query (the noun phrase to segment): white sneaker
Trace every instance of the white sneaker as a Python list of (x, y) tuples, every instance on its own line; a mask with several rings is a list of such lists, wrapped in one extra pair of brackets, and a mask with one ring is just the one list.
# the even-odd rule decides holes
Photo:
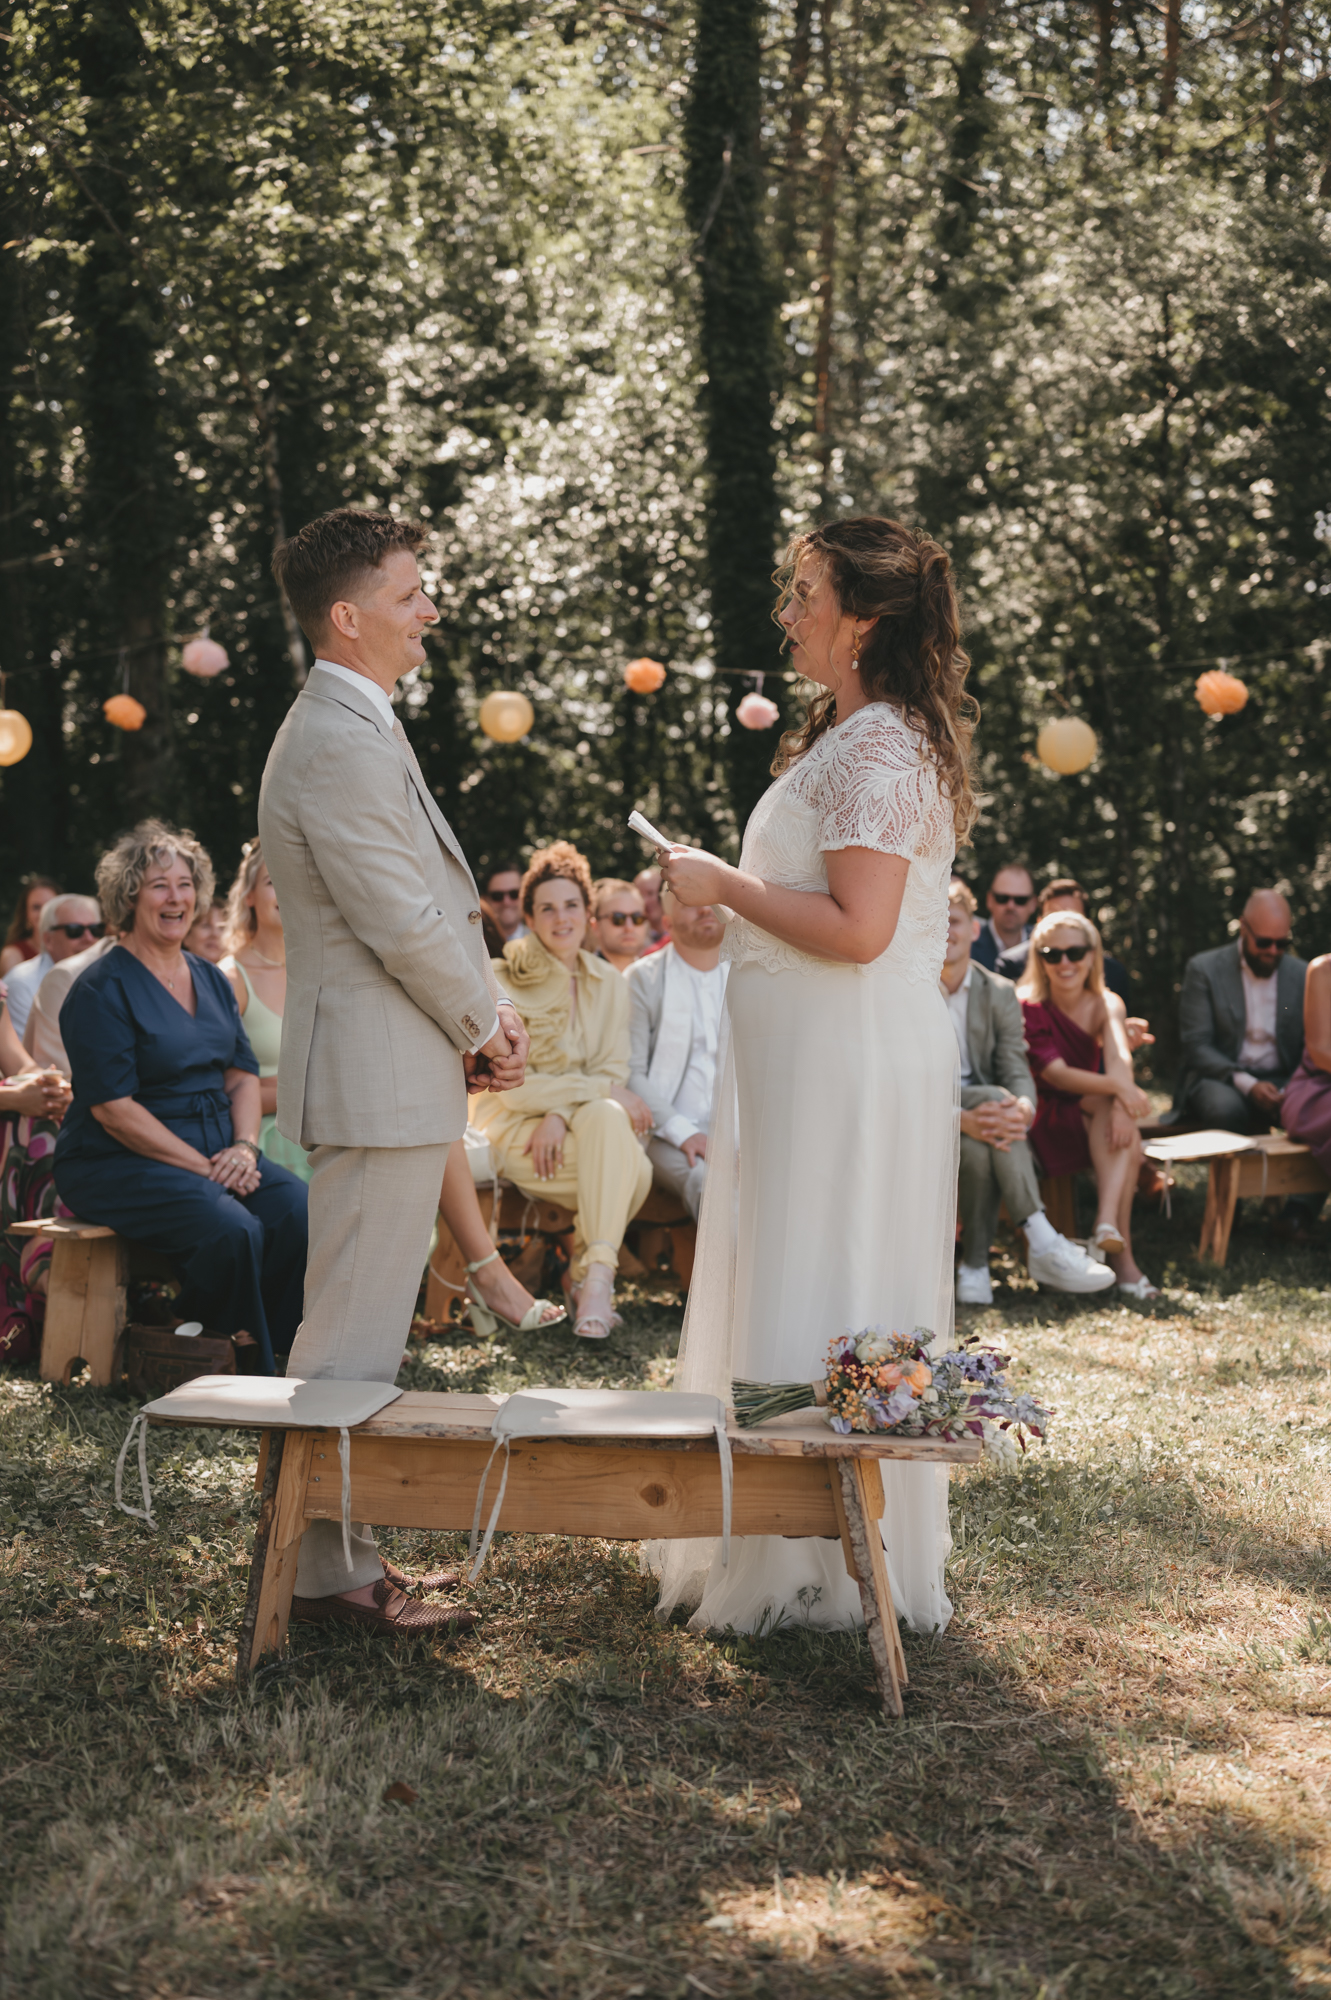
[(956, 1299), (958, 1304), (969, 1305), (991, 1305), (993, 1301), (992, 1285), (988, 1267), (974, 1268), (959, 1263), (956, 1278)]
[(1102, 1292), (1114, 1286), (1115, 1274), (1110, 1267), (1091, 1258), (1077, 1246), (1060, 1235), (1053, 1246), (1039, 1253), (1031, 1253), (1028, 1262), (1029, 1275), (1038, 1285), (1063, 1292), (1086, 1294)]

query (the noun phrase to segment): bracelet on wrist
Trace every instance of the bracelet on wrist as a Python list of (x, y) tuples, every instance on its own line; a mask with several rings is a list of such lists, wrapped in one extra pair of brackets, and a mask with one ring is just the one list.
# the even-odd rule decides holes
[(246, 1149), (252, 1154), (256, 1165), (260, 1162), (262, 1157), (260, 1148), (256, 1141), (249, 1139), (238, 1139), (232, 1142), (235, 1147)]

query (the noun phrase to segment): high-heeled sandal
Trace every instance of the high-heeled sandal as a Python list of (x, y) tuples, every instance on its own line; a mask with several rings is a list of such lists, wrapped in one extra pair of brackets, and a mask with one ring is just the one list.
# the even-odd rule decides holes
[[(610, 1266), (597, 1263), (589, 1266), (581, 1286), (570, 1293), (574, 1304), (574, 1333), (583, 1339), (600, 1340), (608, 1338), (610, 1333), (622, 1325), (622, 1319), (613, 1309), (613, 1289), (614, 1273)], [(593, 1271), (605, 1271), (607, 1294), (604, 1301), (596, 1300), (589, 1308), (584, 1304)]]
[(501, 1326), (511, 1333), (522, 1334), (547, 1331), (562, 1323), (567, 1317), (566, 1309), (544, 1299), (535, 1299), (519, 1323), (513, 1322), (483, 1300), (474, 1282), (474, 1274), (498, 1259), (501, 1253), (495, 1248), (487, 1257), (464, 1265), (467, 1276), (466, 1292), (469, 1302), (467, 1314), (474, 1330), (482, 1338), (492, 1337)]
[(1121, 1253), (1126, 1247), (1124, 1239), (1116, 1224), (1101, 1222), (1096, 1227), (1090, 1240), (1092, 1247), (1111, 1256)]

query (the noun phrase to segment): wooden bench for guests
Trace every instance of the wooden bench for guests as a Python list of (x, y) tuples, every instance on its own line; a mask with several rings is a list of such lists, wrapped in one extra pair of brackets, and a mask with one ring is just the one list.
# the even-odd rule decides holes
[[(728, 1424), (734, 1471), (732, 1540), (747, 1534), (840, 1539), (847, 1571), (859, 1586), (871, 1655), (886, 1712), (900, 1716), (906, 1672), (877, 1524), (885, 1506), (879, 1461), (887, 1458), (973, 1464), (981, 1454), (979, 1439), (953, 1443), (866, 1435), (839, 1436), (820, 1421), (790, 1420), (743, 1430)], [(566, 1437), (513, 1440), (499, 1530), (631, 1541), (719, 1536), (721, 1530), (721, 1487), (715, 1438), (580, 1439)], [(451, 1533), (472, 1529), (480, 1480), (493, 1446), (491, 1424), (502, 1399), (484, 1395), (410, 1391), (350, 1431), (350, 1518), (395, 1528)], [(286, 1638), (300, 1542), (307, 1520), (342, 1520), (342, 1481), (337, 1430), (264, 1431), (259, 1467), (262, 1498), (237, 1659), (237, 1677), (242, 1683), (265, 1655), (280, 1651)]]
[(87, 1365), (89, 1383), (100, 1388), (118, 1384), (122, 1370), (122, 1350), (127, 1317), (127, 1288), (130, 1277), (170, 1277), (172, 1268), (160, 1254), (126, 1240), (110, 1227), (71, 1220), (39, 1219), (10, 1224), (5, 1234), (22, 1239), (50, 1238), (53, 1248), (48, 1280), (39, 1369), (41, 1379), (69, 1386), (74, 1366), (81, 1360)]
[(1224, 1267), (1238, 1199), (1327, 1192), (1331, 1184), (1306, 1147), (1278, 1132), (1250, 1137), (1217, 1130), (1202, 1130), (1178, 1136), (1169, 1135), (1149, 1140), (1145, 1149), (1147, 1157), (1165, 1169), (1181, 1163), (1207, 1163), (1210, 1171), (1198, 1256)]
[[(658, 1268), (665, 1256), (683, 1288), (690, 1283), (696, 1248), (696, 1225), (677, 1199), (653, 1187), (629, 1227), (618, 1265), (621, 1276), (639, 1277)], [(532, 1289), (539, 1289), (545, 1241), (567, 1235), (574, 1228), (574, 1214), (563, 1206), (540, 1197), (529, 1197), (507, 1182), (499, 1182), (500, 1210), (497, 1229), (491, 1228), (492, 1235), (522, 1235), (532, 1239), (535, 1254), (514, 1264), (515, 1274)], [(436, 1246), (430, 1261), (425, 1306), (426, 1319), (446, 1321), (452, 1304), (465, 1296), (465, 1260), (440, 1214)], [(493, 1224), (494, 1189), (483, 1184), (476, 1189), (483, 1220), (488, 1228)]]

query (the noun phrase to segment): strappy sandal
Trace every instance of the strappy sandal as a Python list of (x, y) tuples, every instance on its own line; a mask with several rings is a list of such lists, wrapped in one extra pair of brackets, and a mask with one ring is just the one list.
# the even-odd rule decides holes
[(1135, 1301), (1145, 1303), (1155, 1300), (1161, 1296), (1160, 1290), (1143, 1274), (1139, 1279), (1129, 1282), (1120, 1282), (1117, 1288), (1122, 1295)]
[(492, 1338), (500, 1327), (517, 1334), (544, 1332), (562, 1323), (567, 1316), (565, 1308), (547, 1300), (536, 1299), (520, 1321), (515, 1323), (484, 1302), (473, 1279), (477, 1272), (500, 1258), (500, 1252), (496, 1248), (487, 1257), (465, 1265), (467, 1277), (468, 1316), (475, 1332), (482, 1338)]
[[(582, 1339), (605, 1340), (612, 1331), (622, 1325), (622, 1319), (613, 1311), (613, 1272), (609, 1266), (597, 1263), (589, 1267), (582, 1284), (573, 1295), (575, 1308), (574, 1331)], [(593, 1286), (593, 1274), (598, 1271), (605, 1272), (604, 1285)]]
[(1119, 1255), (1126, 1247), (1124, 1240), (1114, 1223), (1102, 1222), (1097, 1225), (1090, 1240), (1091, 1247), (1108, 1255)]

